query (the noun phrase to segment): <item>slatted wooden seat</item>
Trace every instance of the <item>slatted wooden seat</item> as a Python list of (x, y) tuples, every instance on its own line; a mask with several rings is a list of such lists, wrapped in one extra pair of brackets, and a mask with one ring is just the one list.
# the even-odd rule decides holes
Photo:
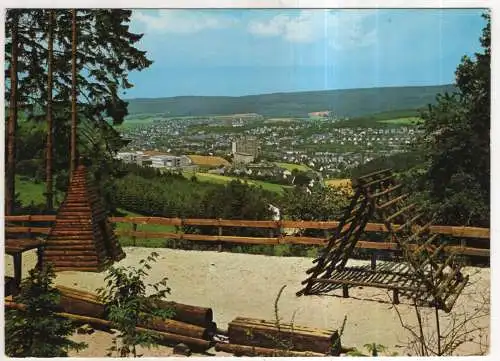
[[(339, 288), (343, 289), (344, 296), (348, 296), (348, 286), (369, 286), (394, 290), (393, 302), (399, 302), (399, 292), (421, 303), (432, 305), (449, 312), (468, 281), (468, 276), (463, 276), (455, 254), (443, 255), (444, 243), (438, 234), (431, 235), (429, 229), (433, 221), (423, 221), (424, 215), (417, 205), (408, 201), (409, 193), (404, 193), (402, 185), (397, 183), (390, 170), (386, 169), (369, 174), (352, 181), (355, 192), (336, 231), (324, 250), (314, 262), (315, 266), (307, 271), (310, 276), (301, 283), (306, 286), (297, 295), (303, 295), (327, 293)], [(394, 271), (398, 268), (375, 270), (373, 262), (371, 268), (354, 268), (345, 266), (351, 256), (361, 233), (370, 218), (383, 223), (387, 232), (386, 239), (397, 244), (401, 253), (406, 272)], [(402, 225), (396, 230), (392, 228), (395, 223)]]

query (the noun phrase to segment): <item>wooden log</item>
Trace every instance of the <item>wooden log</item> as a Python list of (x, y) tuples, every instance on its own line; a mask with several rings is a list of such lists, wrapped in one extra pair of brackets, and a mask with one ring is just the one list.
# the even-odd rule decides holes
[(95, 256), (96, 252), (95, 248), (93, 249), (87, 249), (73, 250), (75, 249), (70, 250), (54, 249), (51, 248), (44, 251), (45, 256), (67, 256), (71, 257), (78, 256)]
[(174, 346), (179, 343), (184, 343), (193, 350), (200, 351), (205, 351), (213, 346), (213, 342), (181, 335), (171, 333), (152, 330), (146, 328), (140, 327), (136, 327), (137, 330), (141, 332), (149, 332), (155, 336), (164, 344), (170, 346)]
[[(477, 227), (452, 226), (430, 225), (430, 233), (436, 233), (445, 234), (457, 237), (479, 238), (486, 239), (490, 239), (490, 229)], [(120, 222), (146, 224), (158, 224), (181, 225), (182, 221), (178, 218), (150, 217), (109, 217), (109, 222)], [(338, 227), (339, 221), (282, 221), (283, 228), (303, 228), (326, 229), (332, 229)], [(227, 226), (243, 226), (255, 228), (274, 228), (270, 225), (270, 221), (221, 220), (220, 225)], [(5, 220), (9, 222), (53, 221), (56, 219), (56, 215), (17, 215), (15, 216), (5, 216)], [(184, 224), (199, 225), (219, 225), (218, 221), (209, 219), (207, 220), (187, 219)], [(368, 223), (365, 228), (367, 231), (382, 232), (387, 232), (386, 226), (382, 223)], [(393, 226), (395, 230), (401, 226), (397, 224)], [(90, 214), (84, 213), (87, 217)], [(280, 221), (275, 223), (279, 225)]]
[(6, 233), (32, 233), (43, 234), (47, 234), (50, 232), (51, 228), (47, 227), (26, 227), (18, 226), (14, 227), (12, 226), (8, 226), (4, 228), (4, 229)]
[[(389, 175), (378, 179), (372, 180), (367, 183), (360, 183), (359, 185), (365, 188), (375, 185), (375, 184), (384, 182), (388, 180), (390, 180), (394, 177), (391, 175)], [(355, 182), (354, 180), (352, 184), (354, 188), (357, 184), (356, 180)]]
[(411, 203), (393, 214), (387, 217), (385, 221), (390, 222), (394, 219), (406, 212), (412, 209), (416, 206), (416, 203)]
[(147, 323), (145, 322), (140, 322), (139, 326), (154, 330), (192, 337), (198, 339), (209, 340), (213, 340), (214, 332), (209, 329), (200, 326), (194, 325), (179, 321), (170, 319), (162, 319), (158, 317), (152, 317), (154, 318)]
[(100, 302), (97, 294), (88, 292), (83, 290), (72, 288), (60, 285), (56, 285), (56, 287), (59, 291), (62, 294), (71, 297), (73, 297), (81, 299), (87, 299), (93, 302)]
[[(163, 320), (159, 318), (154, 319), (151, 327), (160, 331), (176, 333), (197, 338), (208, 339), (212, 339), (216, 332), (217, 325), (212, 321), (213, 315), (212, 309), (181, 304), (169, 301), (155, 300), (150, 305), (156, 308), (165, 309), (173, 308), (174, 314), (172, 320)], [(75, 307), (82, 307), (82, 309), (72, 308), (68, 308), (66, 312), (81, 314), (98, 317), (98, 315), (105, 315), (100, 311), (104, 311), (104, 305), (99, 302), (96, 294), (63, 286), (56, 286), (62, 295), (75, 301)], [(96, 313), (82, 313), (86, 309), (91, 310)]]
[(416, 289), (415, 287), (408, 287), (400, 286), (396, 284), (387, 284), (375, 282), (368, 281), (368, 282), (357, 281), (348, 279), (328, 279), (314, 278), (310, 280), (316, 283), (324, 283), (345, 285), (358, 286), (374, 287), (388, 289), (393, 290), (391, 289), (398, 288), (399, 290), (411, 292), (416, 291), (424, 291), (426, 290), (425, 286), (420, 289)]
[[(180, 343), (184, 343), (193, 349), (202, 350), (204, 351), (213, 346), (212, 343), (209, 341), (166, 332), (157, 331), (142, 327), (136, 327), (135, 329), (139, 332), (147, 332), (159, 338), (159, 340), (168, 345), (174, 345)], [(78, 322), (105, 327), (111, 328), (112, 324), (110, 321), (94, 317), (78, 315), (64, 312), (57, 312), (56, 316), (64, 317)], [(5, 307), (16, 309), (25, 309), (25, 305), (18, 304), (10, 301), (5, 301)]]
[(357, 181), (365, 181), (371, 179), (369, 178), (384, 176), (388, 174), (392, 174), (392, 169), (388, 168), (384, 169), (383, 169), (372, 172), (361, 176), (355, 179)]
[(53, 263), (55, 268), (62, 267), (68, 268), (71, 269), (84, 268), (88, 268), (99, 267), (100, 266), (99, 262), (95, 261), (91, 262), (92, 261), (85, 262), (81, 261), (77, 262), (69, 261), (65, 258), (44, 258), (44, 262), (51, 263)]
[(175, 218), (153, 217), (109, 217), (109, 221), (115, 223), (129, 223), (144, 224), (167, 225), (181, 226), (181, 218)]
[(244, 318), (237, 318), (229, 323), (228, 332), (230, 343), (252, 346), (257, 346), (273, 348), (279, 347), (280, 343), (285, 344), (293, 351), (312, 351), (324, 354), (328, 354), (332, 353), (332, 346), (339, 337), (337, 331), (331, 330), (324, 330), (287, 324), (281, 324), (279, 328), (272, 321)]
[(468, 274), (462, 281), (457, 288), (454, 293), (452, 297), (448, 302), (443, 305), (443, 310), (447, 313), (449, 313), (452, 309), (456, 301), (463, 290), (467, 284), (469, 279), (469, 278)]
[(272, 348), (267, 348), (227, 343), (215, 343), (215, 350), (221, 352), (225, 352), (234, 354), (236, 356), (252, 356), (275, 357), (325, 357), (325, 354), (309, 351), (302, 352), (296, 351), (281, 350)]
[(390, 206), (395, 204), (400, 201), (404, 200), (405, 198), (409, 196), (409, 193), (406, 193), (394, 198), (379, 206), (377, 206), (377, 209), (382, 210)]
[(48, 253), (44, 255), (44, 259), (47, 261), (61, 262), (62, 261), (66, 262), (70, 262), (71, 265), (77, 263), (84, 262), (88, 262), (90, 263), (95, 262), (99, 262), (99, 259), (95, 251), (93, 255), (56, 255)]
[(54, 270), (54, 272), (74, 271), (85, 272), (100, 272), (105, 268), (103, 265), (95, 266), (77, 266), (79, 267), (73, 266), (59, 266), (55, 265)]
[(71, 236), (80, 237), (84, 238), (84, 236), (93, 236), (94, 234), (93, 230), (89, 230), (69, 229), (62, 229), (58, 227), (57, 227), (52, 230), (51, 235), (54, 236)]
[(55, 220), (56, 216), (54, 215), (8, 215), (10, 216), (5, 216), (5, 220), (7, 221), (16, 222), (16, 221), (23, 222), (29, 222), (34, 221), (32, 222), (39, 221), (51, 221)]
[(184, 322), (191, 324), (209, 328), (209, 327), (213, 327), (213, 312), (211, 308), (200, 307), (173, 302), (171, 301), (155, 300), (151, 302), (151, 306), (161, 309), (173, 309), (174, 313), (171, 319)]
[(394, 186), (386, 189), (382, 191), (372, 194), (371, 197), (376, 198), (380, 196), (382, 196), (392, 192), (401, 188), (402, 186), (402, 184), (398, 184)]
[(62, 293), (60, 299), (60, 306), (63, 311), (68, 313), (99, 318), (106, 318), (106, 312), (104, 304), (92, 299), (79, 297), (75, 295), (71, 295)]

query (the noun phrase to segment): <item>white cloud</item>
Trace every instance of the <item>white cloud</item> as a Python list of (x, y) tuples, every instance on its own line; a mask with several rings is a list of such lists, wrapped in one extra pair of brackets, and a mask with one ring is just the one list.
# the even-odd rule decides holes
[(134, 20), (144, 25), (147, 31), (153, 32), (187, 34), (196, 33), (208, 29), (218, 29), (227, 28), (235, 25), (239, 20), (225, 15), (220, 15), (215, 12), (209, 13), (205, 11), (187, 10), (159, 10), (157, 15), (153, 15), (144, 11), (133, 11)]
[(286, 41), (308, 43), (322, 39), (326, 40), (329, 45), (337, 49), (342, 49), (365, 46), (372, 44), (376, 41), (377, 33), (376, 27), (371, 24), (366, 24), (376, 16), (377, 12), (373, 10), (368, 11), (352, 10), (339, 10), (335, 11), (325, 10), (302, 10), (298, 15), (294, 16), (281, 14), (264, 21), (254, 20), (249, 22), (248, 27), (248, 31), (253, 34), (258, 36), (277, 37), (283, 37)]
[(326, 13), (323, 10), (313, 11), (302, 10), (298, 16), (292, 16), (281, 14), (277, 15), (266, 21), (250, 21), (248, 28), (249, 32), (256, 35), (267, 36), (281, 36), (291, 42), (310, 42), (315, 40), (317, 36), (317, 32), (321, 29), (322, 23), (322, 19)]

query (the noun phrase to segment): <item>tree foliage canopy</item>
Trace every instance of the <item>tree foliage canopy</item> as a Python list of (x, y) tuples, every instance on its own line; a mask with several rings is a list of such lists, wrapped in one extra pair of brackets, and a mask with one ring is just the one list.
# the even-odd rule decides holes
[(438, 96), (436, 105), (431, 105), (423, 115), (424, 138), (421, 140), (427, 157), (427, 171), (421, 184), (428, 190), (430, 205), (440, 223), (489, 226), (490, 174), (490, 72), (491, 48), (490, 15), (487, 13), (483, 15), (487, 22), (481, 37), (482, 52), (476, 53), (474, 59), (464, 56), (456, 71), (456, 80), (457, 92)]

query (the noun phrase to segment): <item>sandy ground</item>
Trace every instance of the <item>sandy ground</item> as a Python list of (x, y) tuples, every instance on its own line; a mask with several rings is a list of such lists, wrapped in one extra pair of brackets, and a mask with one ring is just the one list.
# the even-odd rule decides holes
[[(347, 321), (342, 338), (342, 344), (362, 350), (365, 344), (374, 342), (386, 346), (390, 353), (396, 352), (400, 355), (415, 354), (409, 346), (410, 332), (403, 327), (386, 290), (358, 287), (350, 290), (350, 298), (342, 298), (340, 289), (337, 296), (296, 296), (295, 292), (301, 289), (301, 282), (305, 277), (305, 271), (312, 266), (312, 259), (293, 257), (276, 257), (217, 252), (155, 249), (160, 256), (145, 283), (157, 282), (167, 275), (172, 292), (170, 299), (182, 303), (212, 308), (219, 328), (226, 329), (229, 322), (239, 316), (274, 320), (274, 302), (280, 287), (286, 286), (279, 303), (280, 317), (284, 323), (294, 320), (294, 324), (329, 329), (339, 329), (346, 315)], [(454, 316), (456, 325), (464, 316), (475, 317), (474, 325), (484, 328), (484, 332), (467, 334), (469, 341), (460, 346), (457, 353), (461, 355), (487, 353), (489, 341), (489, 323), (490, 269), (467, 267), (463, 273), (471, 275), (469, 283), (457, 301), (452, 313), (442, 317), (441, 330), (445, 334)], [(68, 272), (57, 274), (56, 284), (92, 291), (103, 285), (104, 273)], [(87, 349), (71, 356), (96, 357), (105, 356), (113, 336), (97, 330), (93, 335), (73, 335), (74, 340), (84, 341), (89, 345)], [(128, 247), (125, 250), (127, 257), (118, 264), (126, 266), (138, 266), (138, 261), (147, 257), (154, 249)], [(397, 308), (406, 324), (416, 326), (416, 317), (413, 307), (403, 298)], [(141, 351), (146, 356), (167, 356), (172, 354), (171, 348), (161, 347)], [(35, 265), (35, 252), (27, 252), (23, 260), (23, 274)], [(433, 311), (424, 307), (424, 323), (434, 326), (432, 319)], [(12, 259), (5, 255), (5, 275), (12, 275)], [(216, 353), (211, 349), (208, 354), (223, 356), (228, 354)], [(365, 264), (365, 261), (351, 261), (351, 264)], [(424, 332), (430, 332), (431, 328), (425, 327)]]

